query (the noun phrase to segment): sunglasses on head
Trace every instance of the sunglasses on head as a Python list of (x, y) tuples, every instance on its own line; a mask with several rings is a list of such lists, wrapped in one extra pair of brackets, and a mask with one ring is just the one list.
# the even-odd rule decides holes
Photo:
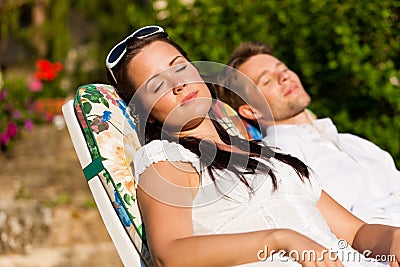
[(106, 66), (110, 72), (115, 82), (117, 83), (117, 82), (114, 75), (112, 71), (112, 68), (118, 64), (118, 63), (125, 54), (126, 52), (126, 43), (129, 39), (134, 38), (142, 39), (153, 35), (157, 33), (165, 32), (163, 28), (159, 26), (147, 26), (139, 29), (135, 31), (130, 35), (113, 47), (108, 54), (106, 60)]

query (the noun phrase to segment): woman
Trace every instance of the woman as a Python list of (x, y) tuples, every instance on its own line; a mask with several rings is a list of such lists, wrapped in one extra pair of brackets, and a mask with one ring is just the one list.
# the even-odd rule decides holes
[[(373, 252), (365, 256), (392, 255), (400, 256), (400, 229), (382, 225), (368, 225), (348, 212), (322, 191), (318, 181), (303, 163), (295, 158), (275, 152), (267, 147), (230, 136), (208, 115), (213, 103), (209, 89), (179, 46), (170, 40), (162, 28), (157, 26), (148, 26), (138, 30), (115, 46), (108, 55), (106, 63), (110, 80), (126, 103), (133, 102), (139, 117), (139, 134), (145, 134), (145, 144), (135, 155), (135, 173), (139, 184), (137, 194), (146, 230), (148, 242), (153, 259), (157, 266), (229, 266), (245, 264), (252, 266), (294, 266), (299, 264), (284, 256), (291, 256), (304, 266), (344, 266), (376, 266), (382, 263), (370, 262), (346, 244), (362, 252), (369, 250)], [(397, 261), (390, 266), (399, 266)]]

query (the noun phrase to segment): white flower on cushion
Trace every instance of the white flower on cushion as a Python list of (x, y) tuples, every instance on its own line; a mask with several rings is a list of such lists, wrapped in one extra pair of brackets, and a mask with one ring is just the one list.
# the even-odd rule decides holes
[(126, 134), (125, 134), (123, 139), (124, 149), (124, 158), (130, 172), (131, 176), (129, 180), (130, 181), (125, 181), (125, 186), (129, 191), (133, 193), (136, 189), (135, 190), (134, 173), (134, 165), (133, 163), (135, 151), (139, 149), (139, 142), (136, 133), (131, 132)]
[(133, 135), (130, 138), (129, 135), (125, 136), (126, 140), (132, 139), (132, 142), (125, 141), (126, 144), (124, 148), (122, 144), (123, 143), (122, 136), (118, 133), (111, 131), (104, 131), (99, 134), (96, 140), (100, 148), (100, 152), (103, 158), (107, 158), (103, 162), (103, 164), (110, 173), (114, 180), (116, 184), (120, 183), (135, 197), (135, 185), (133, 177), (131, 173), (133, 170), (131, 171), (133, 158), (131, 156), (127, 157), (125, 155), (133, 155), (133, 151), (135, 151)]
[(130, 130), (127, 134), (127, 129), (123, 138), (123, 142), (125, 153), (125, 157), (126, 157), (128, 162), (133, 161), (133, 159), (136, 149), (137, 151), (140, 147), (140, 144), (137, 136), (135, 132), (131, 131)]

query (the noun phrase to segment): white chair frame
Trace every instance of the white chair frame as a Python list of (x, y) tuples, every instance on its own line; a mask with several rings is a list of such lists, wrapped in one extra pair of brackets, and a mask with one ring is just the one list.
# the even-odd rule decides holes
[[(147, 267), (125, 229), (116, 212), (99, 177), (95, 175), (88, 183), (89, 187), (102, 219), (109, 234), (124, 265), (124, 266), (141, 267)], [(72, 142), (80, 163), (83, 169), (92, 162), (92, 159), (78, 120), (75, 114), (73, 100), (70, 100), (62, 106), (62, 110), (64, 117)]]

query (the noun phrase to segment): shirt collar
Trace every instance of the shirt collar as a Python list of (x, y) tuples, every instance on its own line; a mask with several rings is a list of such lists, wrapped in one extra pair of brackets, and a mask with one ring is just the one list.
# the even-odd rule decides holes
[(320, 119), (314, 120), (313, 119), (312, 124), (281, 124), (268, 127), (266, 129), (267, 136), (270, 135), (276, 135), (280, 132), (289, 130), (301, 134), (307, 133), (308, 135), (315, 136), (322, 136), (320, 135), (329, 136), (334, 136), (338, 134), (337, 129), (330, 118), (324, 118)]

